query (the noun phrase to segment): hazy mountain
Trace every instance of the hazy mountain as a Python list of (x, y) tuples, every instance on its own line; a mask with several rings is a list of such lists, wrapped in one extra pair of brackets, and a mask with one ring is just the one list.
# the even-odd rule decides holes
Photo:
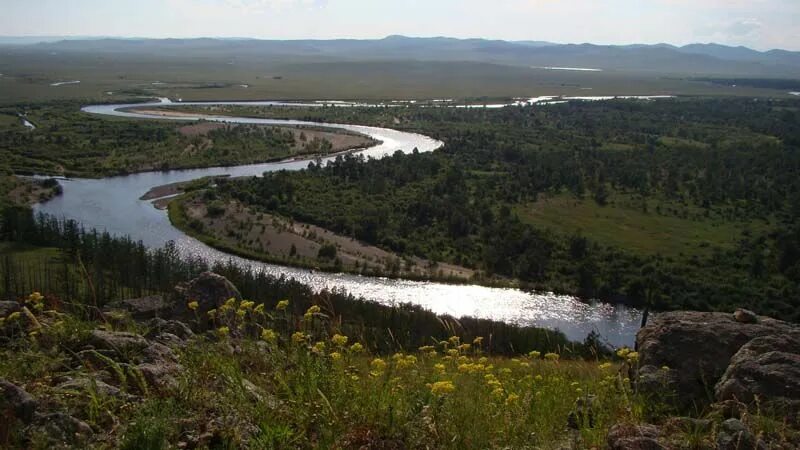
[(474, 62), (533, 67), (580, 67), (616, 71), (642, 71), (663, 73), (800, 77), (800, 52), (777, 50), (761, 52), (744, 47), (731, 47), (715, 44), (695, 44), (679, 47), (666, 44), (645, 45), (637, 44), (620, 46), (587, 44), (557, 44), (539, 41), (512, 41), (477, 39), (459, 39), (443, 37), (415, 38), (400, 36), (390, 36), (383, 39), (371, 40), (340, 39), (330, 40), (275, 40), (202, 38), (194, 39), (115, 39), (107, 38), (48, 42), (12, 47), (16, 52), (82, 52), (100, 56), (127, 55), (158, 56), (178, 59), (189, 58), (219, 59), (224, 61), (243, 60), (266, 62), (305, 62), (408, 60), (447, 62), (451, 61)]

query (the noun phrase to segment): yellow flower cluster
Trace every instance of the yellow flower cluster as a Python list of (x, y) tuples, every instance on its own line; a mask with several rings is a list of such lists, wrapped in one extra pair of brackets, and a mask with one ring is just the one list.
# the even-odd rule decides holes
[(559, 354), (550, 352), (551, 353), (546, 353), (544, 356), (545, 359), (549, 361), (557, 361), (560, 359), (560, 355)]
[(541, 356), (541, 352), (537, 351), (532, 351), (528, 353), (528, 355), (530, 358), (537, 359)]
[(376, 359), (373, 359), (370, 365), (373, 369), (375, 371), (379, 373), (381, 373), (386, 369), (387, 365), (387, 364), (383, 359), (379, 358), (374, 358)]
[(348, 340), (348, 337), (340, 334), (333, 334), (335, 335), (331, 338), (331, 342), (335, 345), (339, 347), (343, 347), (347, 344)]
[(455, 391), (455, 386), (452, 381), (439, 381), (432, 383), (431, 388), (432, 394), (440, 396), (446, 395), (451, 393)]
[(263, 329), (261, 333), (261, 339), (269, 343), (274, 343), (277, 341), (277, 337), (278, 337), (276, 332), (270, 329)]
[(299, 344), (304, 343), (306, 342), (307, 338), (306, 334), (300, 331), (296, 331), (298, 332), (293, 333), (291, 337), (292, 342)]
[(479, 346), (482, 344), (483, 338), (484, 337), (476, 337), (473, 341), (473, 345)]
[(417, 358), (412, 355), (405, 355), (398, 353), (392, 356), (398, 369), (404, 369), (408, 368), (413, 367), (417, 364)]
[(313, 305), (308, 309), (304, 315), (304, 319), (308, 321), (312, 319), (315, 314), (319, 314), (321, 310), (321, 309), (318, 305)]
[(364, 351), (364, 348), (362, 344), (357, 342), (350, 346), (350, 351), (353, 353), (360, 353)]
[(187, 308), (193, 311), (195, 311), (198, 309), (199, 305), (199, 304), (196, 300), (192, 300), (187, 304)]
[(457, 367), (459, 372), (471, 374), (485, 372), (486, 368), (483, 364), (477, 363), (467, 363), (465, 364), (461, 364)]
[(314, 353), (321, 355), (325, 353), (325, 351), (326, 347), (325, 342), (319, 341), (314, 344), (311, 349)]
[(282, 300), (278, 302), (276, 306), (276, 310), (282, 311), (287, 309), (289, 305), (289, 301), (287, 300)]

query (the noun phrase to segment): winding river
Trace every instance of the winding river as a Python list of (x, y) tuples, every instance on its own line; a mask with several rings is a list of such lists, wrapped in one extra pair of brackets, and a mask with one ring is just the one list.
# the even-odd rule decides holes
[[(441, 314), (448, 314), (458, 317), (466, 315), (561, 330), (572, 340), (583, 340), (590, 331), (596, 331), (613, 346), (631, 345), (641, 316), (638, 310), (601, 303), (588, 304), (571, 297), (545, 293), (531, 293), (515, 289), (491, 288), (473, 285), (456, 285), (318, 272), (252, 261), (216, 250), (186, 235), (171, 225), (165, 212), (154, 208), (150, 202), (138, 199), (152, 187), (212, 175), (251, 176), (279, 170), (299, 170), (307, 166), (308, 161), (287, 161), (283, 162), (226, 167), (149, 172), (98, 179), (70, 179), (62, 181), (63, 195), (35, 207), (37, 211), (78, 221), (88, 228), (95, 228), (142, 241), (149, 247), (160, 247), (170, 240), (174, 241), (182, 254), (200, 256), (208, 260), (228, 260), (276, 275), (292, 277), (318, 290), (335, 287), (383, 304), (414, 303)], [(409, 152), (416, 148), (421, 152), (433, 151), (442, 146), (441, 142), (422, 135), (375, 127), (236, 117), (183, 115), (157, 118), (189, 121), (201, 119), (233, 123), (324, 126), (349, 130), (366, 134), (383, 143), (360, 151), (363, 155), (379, 158), (399, 150)], [(83, 108), (86, 113), (122, 117), (152, 119), (156, 116), (130, 111), (130, 107), (142, 108), (168, 105), (167, 99), (160, 102), (131, 105), (96, 105)], [(230, 102), (196, 103), (184, 102), (179, 105), (288, 105), (280, 102)], [(310, 107), (322, 106), (318, 103), (300, 104)]]

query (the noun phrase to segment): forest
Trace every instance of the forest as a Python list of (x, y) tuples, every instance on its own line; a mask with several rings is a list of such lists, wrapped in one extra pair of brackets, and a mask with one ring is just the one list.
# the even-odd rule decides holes
[[(300, 155), (321, 155), (370, 145), (371, 139), (358, 135), (321, 131), (313, 128), (277, 127), (250, 125), (235, 126), (211, 123), (176, 123), (172, 121), (146, 120), (124, 120), (95, 117), (80, 111), (81, 103), (74, 101), (52, 101), (44, 103), (8, 104), (0, 107), (0, 169), (18, 174), (41, 174), (86, 177), (110, 176), (145, 171), (235, 165), (273, 161)], [(17, 114), (23, 114), (36, 128), (31, 130), (22, 126)]]
[[(357, 156), (344, 156), (326, 164), (309, 164), (308, 170), (221, 183), (207, 198), (234, 199), (246, 205), (316, 225), (401, 253), (463, 265), (487, 274), (517, 278), (530, 287), (662, 309), (728, 310), (744, 305), (761, 313), (798, 320), (800, 269), (800, 101), (756, 99), (678, 99), (652, 102), (636, 101), (582, 102), (544, 107), (489, 109), (412, 108), (321, 108), (314, 110), (230, 107), (229, 114), (382, 125), (423, 132), (445, 142), (444, 149), (431, 153), (396, 154), (386, 159), (366, 161)], [(624, 231), (605, 239), (598, 225), (603, 217), (622, 212), (634, 226), (646, 228), (649, 220), (666, 220), (678, 224), (676, 234), (651, 243), (634, 242), (638, 235)], [(555, 199), (585, 208), (565, 208), (548, 214), (572, 219), (576, 226), (566, 230), (548, 226), (543, 206)]]

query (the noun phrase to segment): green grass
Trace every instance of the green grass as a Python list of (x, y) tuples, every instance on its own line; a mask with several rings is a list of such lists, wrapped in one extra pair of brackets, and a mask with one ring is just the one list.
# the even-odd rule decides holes
[[(762, 231), (769, 229), (768, 223), (759, 220), (747, 221), (734, 221), (704, 216), (700, 209), (667, 202), (661, 203), (656, 199), (636, 200), (627, 195), (613, 195), (605, 207), (590, 198), (579, 199), (570, 194), (561, 194), (540, 199), (534, 203), (516, 207), (516, 211), (525, 222), (567, 233), (579, 233), (601, 244), (619, 247), (636, 253), (652, 255), (677, 256), (706, 255), (716, 248), (732, 249), (745, 230)], [(641, 205), (647, 205), (646, 212)], [(656, 211), (660, 206), (662, 213)], [(685, 211), (687, 218), (681, 216)]]

